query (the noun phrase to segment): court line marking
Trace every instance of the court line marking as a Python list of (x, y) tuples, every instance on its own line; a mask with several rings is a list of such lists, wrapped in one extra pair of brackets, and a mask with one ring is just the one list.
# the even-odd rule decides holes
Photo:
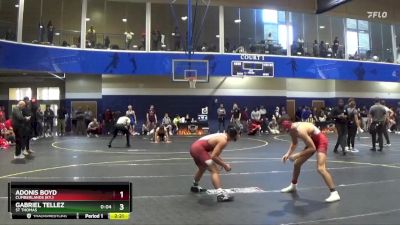
[(396, 212), (400, 212), (400, 207), (399, 209), (395, 209), (383, 211), (374, 212), (362, 214), (352, 215), (351, 216), (337, 217), (325, 219), (315, 220), (306, 221), (298, 222), (286, 223), (280, 225), (291, 225), (306, 224), (313, 223), (326, 222), (338, 220), (354, 219), (355, 218), (371, 216), (383, 215), (392, 213)]
[[(139, 155), (161, 155), (182, 154), (188, 154), (189, 152), (190, 147), (188, 144), (188, 150), (183, 152), (121, 152), (115, 151), (95, 150), (89, 150), (61, 147), (57, 145), (63, 142), (61, 141), (56, 141), (51, 144), (52, 147), (56, 149), (61, 150), (79, 152), (97, 153), (114, 154), (118, 154)], [(265, 147), (269, 144), (267, 141), (262, 140), (254, 138), (243, 138), (241, 139), (246, 139), (256, 141), (263, 143), (262, 145), (255, 146), (242, 148), (234, 149), (227, 149), (223, 151), (225, 152), (248, 151), (254, 149)]]
[[(129, 160), (109, 161), (101, 162), (97, 162), (77, 164), (66, 165), (60, 166), (50, 167), (39, 169), (32, 170), (28, 171), (19, 172), (11, 174), (5, 175), (0, 176), (0, 179), (4, 179), (9, 177), (13, 177), (21, 175), (34, 173), (47, 171), (59, 169), (75, 167), (80, 166), (86, 166), (106, 164), (120, 163), (139, 162), (149, 162), (162, 161), (185, 160), (191, 160), (191, 158), (166, 158), (162, 159), (149, 159)], [(380, 167), (393, 168), (400, 169), (400, 166), (398, 166), (391, 164), (379, 164), (363, 162), (333, 160), (328, 162), (333, 163), (339, 163), (357, 165), (367, 165)], [(233, 160), (237, 159), (241, 160), (245, 159), (250, 160), (257, 160), (261, 159), (270, 160), (281, 160), (281, 158), (254, 158), (232, 157), (227, 157), (224, 159)], [(316, 162), (316, 160), (314, 159), (310, 159), (307, 161)]]
[[(8, 177), (8, 179), (20, 179), (43, 180), (68, 179), (81, 180), (90, 179), (128, 179), (145, 179), (164, 178), (168, 178), (189, 177), (193, 177), (193, 174), (179, 174), (175, 175), (138, 175), (116, 176), (101, 176), (79, 177), (66, 177), (68, 176), (60, 177), (55, 176), (51, 177), (31, 177), (33, 176), (25, 177), (14, 176), (12, 177)], [(251, 172), (221, 173), (220, 176), (226, 176), (247, 175), (256, 175), (269, 174), (288, 173), (292, 173), (292, 170), (283, 170), (279, 171), (261, 171)], [(344, 170), (348, 169), (369, 168), (373, 166), (353, 166), (351, 167), (346, 167), (328, 168), (328, 170)], [(315, 172), (317, 169), (303, 169), (302, 172)], [(204, 174), (204, 176), (209, 177), (209, 174)]]

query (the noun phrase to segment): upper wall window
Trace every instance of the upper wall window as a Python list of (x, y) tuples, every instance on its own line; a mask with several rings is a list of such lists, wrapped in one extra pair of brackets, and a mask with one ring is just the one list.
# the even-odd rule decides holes
[(28, 97), (30, 100), (32, 97), (32, 89), (30, 88), (9, 88), (9, 100), (18, 101), (23, 100), (24, 97)]
[(40, 87), (38, 88), (37, 89), (37, 99), (40, 100), (60, 100), (60, 88), (58, 87)]

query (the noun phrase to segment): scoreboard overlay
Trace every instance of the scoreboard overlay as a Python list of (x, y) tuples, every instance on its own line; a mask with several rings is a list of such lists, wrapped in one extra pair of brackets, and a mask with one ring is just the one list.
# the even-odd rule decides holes
[(12, 219), (100, 219), (127, 220), (132, 210), (132, 184), (129, 182), (39, 182), (10, 182), (8, 185), (8, 210)]

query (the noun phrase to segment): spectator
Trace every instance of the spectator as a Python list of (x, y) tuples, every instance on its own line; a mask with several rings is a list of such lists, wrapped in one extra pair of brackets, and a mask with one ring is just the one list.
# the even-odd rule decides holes
[(321, 41), (319, 47), (319, 55), (320, 57), (324, 57), (324, 59), (327, 55), (327, 50), (326, 45), (324, 41)]
[(172, 136), (173, 124), (170, 117), (169, 117), (168, 113), (165, 113), (165, 115), (163, 119), (162, 120), (162, 125), (166, 130), (168, 132), (169, 136)]
[(305, 107), (298, 107), (295, 113), (295, 118), (296, 116), (295, 121), (298, 122), (302, 121), (301, 117), (303, 110)]
[(346, 144), (347, 128), (347, 114), (344, 103), (343, 99), (339, 99), (338, 102), (337, 107), (333, 110), (332, 115), (335, 122), (335, 126), (337, 130), (338, 135), (336, 144), (334, 148), (334, 153), (338, 153), (338, 147), (341, 146), (343, 154), (344, 156), (346, 153), (345, 148)]
[(280, 119), (282, 115), (280, 113), (280, 108), (277, 106), (276, 105), (275, 111), (273, 116), (274, 116), (276, 120), (279, 120)]
[(12, 31), (11, 29), (7, 29), (7, 31), (6, 31), (4, 39), (7, 40), (11, 41), (15, 41), (16, 39), (16, 35)]
[(111, 133), (113, 124), (114, 123), (113, 114), (110, 108), (107, 108), (104, 114), (104, 120), (105, 134), (109, 135)]
[(86, 110), (84, 111), (85, 127), (89, 126), (88, 125), (92, 120), (94, 118), (92, 110), (88, 107), (90, 106), (86, 106)]
[(272, 116), (272, 120), (269, 122), (268, 127), (270, 129), (268, 129), (271, 134), (279, 134), (280, 132), (279, 126), (277, 122), (277, 120), (275, 116)]
[(362, 128), (367, 131), (368, 129), (368, 113), (369, 115), (367, 107), (364, 105), (361, 110), (360, 113), (360, 115), (362, 123)]
[(260, 122), (261, 120), (261, 130), (263, 133), (267, 133), (268, 129), (268, 125), (269, 121), (268, 123), (267, 111), (264, 106), (260, 106), (259, 110), (261, 119)]
[(332, 46), (333, 56), (334, 58), (338, 58), (338, 54), (339, 44), (338, 37), (335, 37), (334, 41), (333, 42), (333, 48)]
[(44, 42), (45, 28), (41, 20), (38, 25), (39, 33), (38, 39), (39, 43), (43, 43)]
[[(21, 154), (21, 152), (24, 146), (24, 137), (26, 134), (26, 125), (28, 121), (29, 123), (30, 117), (28, 116), (24, 116), (23, 114), (23, 110), (26, 106), (26, 104), (24, 101), (20, 101), (17, 105), (13, 110), (12, 117), (12, 124), (16, 139), (16, 144), (14, 156), (14, 159), (23, 159), (25, 158), (23, 154)], [(24, 153), (28, 153), (29, 155), (29, 150), (25, 150)]]
[(44, 114), (40, 107), (38, 107), (37, 110), (36, 115), (37, 125), (36, 130), (37, 128), (37, 138), (43, 137), (44, 135), (43, 131), (44, 123)]
[(245, 107), (241, 110), (241, 118), (240, 120), (242, 128), (244, 133), (247, 133), (248, 131), (249, 120), (248, 109), (249, 108)]
[(50, 19), (47, 25), (47, 39), (50, 44), (53, 44), (53, 41), (55, 29), (53, 25), (51, 20)]
[(136, 123), (137, 125), (137, 120), (135, 112), (133, 109), (132, 105), (130, 105), (129, 104), (128, 109), (126, 112), (126, 115), (129, 119), (130, 117), (130, 125), (129, 130), (131, 134), (132, 135), (136, 135), (135, 128)]
[(96, 118), (92, 118), (94, 119), (88, 124), (87, 131), (87, 137), (91, 137), (91, 136), (95, 135), (95, 137), (98, 137), (100, 127), (98, 122)]
[(152, 46), (152, 50), (158, 50), (158, 37), (156, 29), (155, 31), (154, 29), (151, 33)]
[(54, 112), (50, 107), (50, 105), (46, 105), (46, 108), (44, 112), (44, 116), (45, 130), (45, 137), (52, 137), (53, 135), (54, 118), (55, 116)]
[(231, 120), (230, 120), (236, 127), (240, 127), (242, 130), (241, 122), (240, 124), (241, 118), (241, 114), (240, 109), (237, 104), (238, 103), (234, 103), (233, 106), (232, 110), (231, 111)]
[(281, 117), (289, 118), (287, 117), (289, 117), (285, 107), (283, 105), (281, 108)]
[(307, 121), (312, 113), (309, 107), (307, 106), (304, 108), (303, 108), (301, 116), (301, 121), (305, 122), (306, 121)]
[(124, 33), (126, 37), (125, 43), (126, 41), (126, 50), (129, 50), (131, 46), (132, 41), (134, 33), (132, 32), (126, 32)]
[(146, 123), (147, 123), (146, 125), (149, 130), (150, 131), (154, 129), (155, 128), (158, 121), (157, 122), (157, 117), (156, 112), (154, 108), (154, 105), (151, 105), (146, 115), (146, 121), (147, 119)]
[(220, 104), (220, 106), (217, 110), (218, 124), (218, 131), (219, 133), (223, 133), (225, 130), (225, 125), (226, 111), (223, 104)]
[(175, 116), (173, 120), (173, 122), (175, 129), (175, 133), (179, 130), (179, 126), (180, 120), (181, 119), (179, 115), (178, 114), (176, 115)]
[(96, 32), (93, 25), (92, 25), (87, 32), (87, 39), (89, 43), (89, 48), (94, 48), (96, 44), (97, 41)]
[(318, 57), (319, 56), (318, 52), (319, 54), (319, 50), (318, 41), (316, 40), (314, 40), (313, 47), (313, 55), (314, 57)]
[(181, 35), (179, 31), (179, 29), (176, 25), (174, 32), (173, 31), (172, 35), (174, 39), (174, 49), (175, 51), (179, 51), (181, 48)]
[(5, 121), (4, 117), (0, 122), (0, 136), (6, 140), (8, 145), (9, 144), (15, 143), (15, 136), (12, 125), (10, 120)]
[(24, 97), (25, 106), (22, 110), (23, 117), (28, 118), (29, 118), (29, 120), (25, 120), (23, 138), (23, 144), (22, 149), (25, 149), (24, 152), (25, 155), (28, 155), (34, 152), (31, 150), (30, 149), (30, 141), (32, 137), (32, 125), (31, 118), (32, 116), (31, 103), (29, 99), (29, 97)]
[(85, 124), (85, 114), (80, 106), (78, 109), (75, 114), (76, 116), (77, 123), (76, 127), (76, 131), (77, 135), (85, 135), (86, 128), (87, 126)]
[(57, 110), (57, 135), (60, 136), (64, 136), (65, 134), (66, 124), (66, 120), (67, 112), (63, 106), (59, 106), (61, 107)]
[(106, 49), (109, 49), (110, 47), (110, 40), (109, 36), (106, 36), (104, 41), (104, 45)]
[(305, 122), (306, 122), (310, 123), (315, 124), (315, 119), (312, 113), (310, 113), (308, 118), (307, 118)]

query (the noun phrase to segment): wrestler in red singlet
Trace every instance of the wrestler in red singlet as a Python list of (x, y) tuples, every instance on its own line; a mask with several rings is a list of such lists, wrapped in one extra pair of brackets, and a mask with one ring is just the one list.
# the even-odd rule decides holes
[[(330, 174), (326, 168), (328, 141), (327, 137), (316, 127), (312, 123), (302, 122), (293, 123), (288, 120), (284, 120), (281, 125), (290, 134), (292, 142), (288, 151), (282, 158), (283, 162), (287, 162), (287, 159), (294, 161), (294, 168), (293, 172), (292, 183), (287, 187), (280, 191), (284, 193), (292, 192), (296, 191), (297, 183), (298, 178), (300, 174), (301, 166), (317, 151), (317, 169), (320, 174), (323, 178), (326, 184), (330, 190), (330, 196), (324, 201), (328, 202), (332, 202), (339, 201), (340, 197), (338, 193), (335, 189), (335, 186), (332, 178)], [(306, 146), (303, 151), (295, 154), (293, 154), (296, 149), (298, 143), (298, 139), (302, 139)]]
[(195, 175), (193, 184), (190, 191), (196, 193), (206, 191), (205, 189), (201, 188), (198, 184), (200, 180), (206, 169), (210, 171), (212, 183), (214, 187), (217, 191), (217, 201), (220, 202), (232, 201), (233, 197), (229, 195), (221, 188), (221, 183), (219, 173), (218, 165), (224, 168), (227, 172), (231, 170), (230, 165), (224, 162), (220, 156), (222, 152), (227, 145), (229, 141), (236, 141), (238, 137), (238, 129), (231, 125), (227, 129), (227, 133), (219, 134), (213, 134), (205, 136), (201, 138), (193, 143), (190, 149), (190, 153), (192, 157), (198, 168), (198, 170)]

